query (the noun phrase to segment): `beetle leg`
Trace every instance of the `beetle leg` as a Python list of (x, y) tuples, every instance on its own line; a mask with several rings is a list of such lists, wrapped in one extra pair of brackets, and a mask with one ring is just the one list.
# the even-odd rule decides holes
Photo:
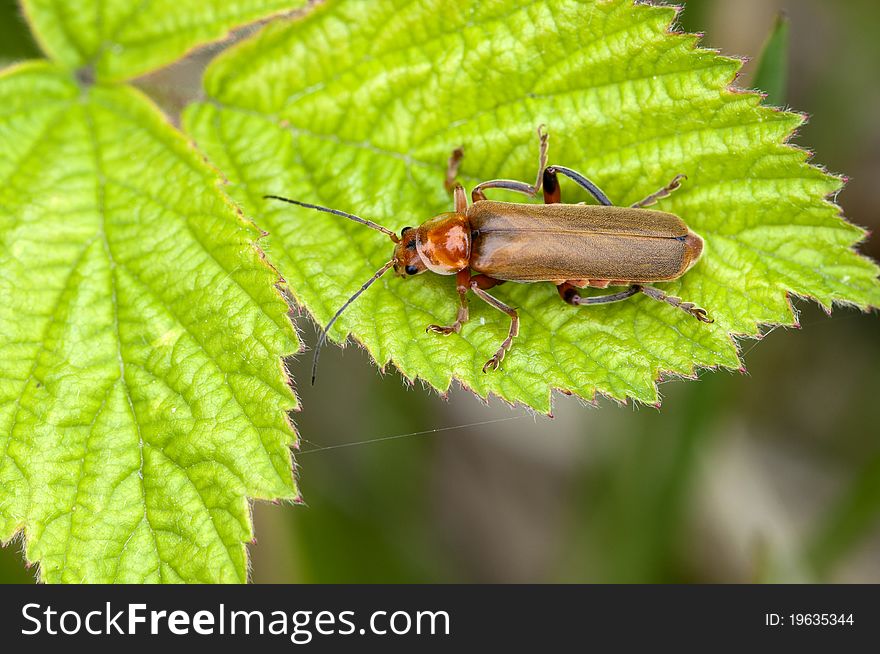
[(518, 335), (519, 327), (519, 318), (516, 310), (503, 303), (480, 288), (479, 283), (472, 279), (470, 287), (480, 298), (492, 306), (507, 314), (511, 319), (508, 335), (492, 358), (485, 363), (482, 369), (485, 374), (490, 369), (497, 370), (506, 353), (510, 348), (514, 338)]
[(616, 293), (591, 297), (581, 297), (576, 286), (566, 282), (557, 286), (560, 297), (566, 302), (574, 306), (609, 303), (624, 300), (636, 294), (642, 289), (637, 285), (633, 285), (623, 291)]
[(482, 182), (473, 188), (471, 195), (473, 202), (482, 201), (487, 199), (484, 193), (484, 189), (495, 188), (499, 188), (521, 193), (533, 198), (537, 191), (534, 186), (520, 181), (499, 179)]
[(669, 195), (680, 187), (681, 181), (687, 179), (687, 176), (683, 174), (678, 174), (673, 178), (671, 182), (664, 187), (640, 201), (631, 205), (631, 208), (643, 208), (654, 205), (659, 200), (669, 196)]
[(542, 173), (543, 181), (543, 196), (545, 204), (561, 203), (561, 190), (556, 172), (554, 168), (550, 167), (544, 169)]
[(459, 333), (463, 324), (469, 319), (469, 311), (467, 297), (467, 293), (471, 284), (471, 278), (469, 270), (465, 269), (457, 273), (457, 290), (459, 297), (460, 304), (455, 322), (449, 326), (444, 326), (433, 324), (428, 326), (425, 330), (443, 335), (448, 335), (452, 333)]
[(496, 279), (483, 274), (479, 274), (471, 277), (471, 281), (477, 284), (482, 290), (487, 290), (496, 286), (503, 284), (505, 280)]
[(466, 191), (460, 183), (455, 183), (453, 188), (454, 200), (454, 210), (458, 213), (467, 213), (468, 208)]
[(706, 310), (699, 307), (690, 302), (684, 302), (678, 297), (669, 295), (655, 287), (636, 284), (631, 285), (628, 289), (620, 292), (606, 295), (590, 297), (583, 297), (579, 295), (577, 287), (568, 282), (566, 282), (557, 286), (560, 297), (566, 302), (573, 305), (584, 305), (609, 303), (624, 300), (640, 292), (651, 298), (681, 309), (703, 322), (710, 323), (715, 321), (708, 317)]
[(541, 188), (543, 180), (543, 174), (547, 165), (549, 144), (549, 134), (542, 123), (537, 129), (537, 133), (539, 137), (539, 166), (534, 187), (535, 196)]
[[(559, 202), (560, 193), (558, 184), (557, 173), (562, 174), (568, 177), (588, 192), (601, 204), (607, 206), (612, 206), (611, 202), (603, 192), (592, 182), (584, 176), (576, 171), (562, 166), (555, 165), (544, 168), (543, 179), (543, 183), (545, 188), (544, 195), (546, 203), (552, 203)], [(557, 198), (553, 200), (548, 200), (548, 189), (552, 189), (549, 194), (551, 198)]]
[(484, 189), (499, 188), (521, 193), (530, 197), (535, 197), (540, 190), (545, 177), (544, 173), (547, 163), (547, 156), (549, 144), (549, 135), (543, 124), (538, 127), (537, 132), (539, 139), (539, 166), (536, 181), (534, 185), (519, 181), (502, 179), (492, 180), (480, 183), (472, 191), (472, 202), (487, 200)]
[(681, 309), (693, 316), (702, 322), (710, 323), (715, 321), (708, 317), (706, 310), (699, 307), (690, 302), (683, 302), (681, 298), (669, 295), (658, 289), (650, 286), (634, 285), (644, 294), (656, 300), (664, 302)]
[(455, 186), (455, 182), (464, 153), (463, 147), (457, 147), (452, 152), (448, 160), (446, 175), (444, 183), (447, 192), (452, 192)]

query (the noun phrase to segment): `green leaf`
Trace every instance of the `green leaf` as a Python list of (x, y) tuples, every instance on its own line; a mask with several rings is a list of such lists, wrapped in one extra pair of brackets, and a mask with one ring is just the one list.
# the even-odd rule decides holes
[(260, 233), (230, 206), (216, 187), (217, 175), (146, 98), (132, 88), (79, 88), (67, 74), (47, 64), (31, 63), (6, 71), (0, 78), (0, 309), (0, 540), (23, 530), (29, 559), (40, 563), (43, 580), (72, 582), (245, 581), (247, 572), (245, 542), (252, 538), (247, 498), (296, 498), (289, 453), (294, 437), (285, 412), (296, 407), (279, 356), (297, 347), (283, 300), (272, 286), (277, 277), (253, 245)]
[(23, 0), (23, 6), (39, 43), (48, 56), (69, 69), (92, 67), (97, 79), (104, 81), (129, 79), (172, 62), (200, 44), (221, 39), (235, 27), (283, 11), (302, 7), (307, 0), (249, 0), (245, 2), (232, 2), (221, 0), (157, 0), (145, 1), (99, 0), (88, 2), (59, 2), (55, 0)]
[[(553, 387), (591, 398), (597, 393), (655, 403), (660, 374), (695, 376), (697, 367), (741, 367), (733, 335), (758, 335), (761, 324), (795, 324), (787, 293), (813, 298), (829, 309), (835, 301), (866, 307), (880, 304), (877, 267), (851, 250), (864, 231), (841, 220), (838, 207), (825, 198), (840, 189), (840, 180), (805, 162), (808, 154), (785, 143), (804, 118), (760, 106), (760, 96), (728, 89), (741, 63), (695, 47), (696, 37), (669, 32), (676, 10), (624, 2), (383, 1), (379, 2), (327, 2), (302, 20), (276, 22), (214, 60), (205, 77), (206, 100), (186, 110), (185, 127), (231, 180), (227, 192), (270, 233), (267, 246), (296, 299), (322, 324), (392, 253), (386, 237), (339, 218), (261, 199), (268, 192), (357, 213), (397, 230), (452, 208), (442, 183), (450, 150), (465, 146), (460, 178), (469, 186), (492, 177), (534, 180), (537, 164), (536, 126), (546, 123), (551, 135), (550, 161), (587, 173), (619, 205), (632, 204), (683, 172), (690, 179), (660, 207), (680, 215), (706, 240), (706, 255), (682, 280), (658, 286), (707, 309), (716, 321), (710, 326), (643, 295), (617, 304), (577, 308), (562, 303), (552, 284), (505, 285), (492, 291), (521, 312), (520, 334), (500, 371), (484, 374), (480, 368), (507, 334), (508, 317), (472, 297), (471, 320), (459, 335), (444, 337), (424, 332), (427, 324), (452, 322), (458, 304), (452, 278), (427, 275), (405, 281), (388, 275), (372, 287), (344, 314), (330, 335), (340, 341), (350, 332), (383, 367), (390, 360), (407, 378), (420, 378), (442, 393), (455, 378), (481, 396), (492, 394), (548, 412)], [(568, 184), (562, 190), (570, 203), (586, 197)]]
[(766, 100), (770, 104), (780, 106), (785, 105), (788, 58), (788, 43), (789, 21), (785, 13), (781, 12), (777, 16), (774, 26), (763, 47), (753, 85), (767, 94)]

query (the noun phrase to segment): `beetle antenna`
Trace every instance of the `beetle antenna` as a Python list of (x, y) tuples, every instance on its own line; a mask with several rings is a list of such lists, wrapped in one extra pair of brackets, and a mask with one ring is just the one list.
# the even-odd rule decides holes
[(374, 222), (343, 211), (317, 205), (302, 202), (284, 197), (273, 195), (264, 195), (263, 199), (274, 199), (300, 206), (344, 217), (364, 225), (370, 228), (381, 232), (389, 236), (394, 243), (399, 242), (399, 237), (392, 231)]
[(328, 332), (338, 318), (345, 310), (351, 304), (389, 269), (394, 265), (395, 260), (393, 259), (388, 262), (380, 269), (352, 295), (334, 315), (323, 329), (316, 345), (312, 370), (312, 386), (315, 382), (318, 363), (320, 352), (327, 339)]

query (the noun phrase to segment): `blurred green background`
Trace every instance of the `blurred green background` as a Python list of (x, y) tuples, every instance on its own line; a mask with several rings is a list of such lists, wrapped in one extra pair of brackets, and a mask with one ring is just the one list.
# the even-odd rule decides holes
[[(622, 406), (601, 399), (595, 408), (561, 395), (556, 397), (553, 420), (493, 400), (488, 407), (458, 388), (444, 399), (418, 385), (408, 389), (396, 374), (381, 375), (357, 347), (326, 349), (319, 385), (296, 387), (304, 408), (296, 417), (304, 450), (296, 457), (305, 506), (255, 505), (256, 545), (252, 547), (252, 579), (257, 582), (880, 582), (880, 429), (876, 402), (880, 402), (880, 324), (877, 317), (841, 308), (829, 317), (808, 302), (798, 301), (802, 330), (776, 329), (761, 341), (741, 341), (747, 373), (703, 371), (696, 382), (669, 381), (662, 384), (663, 407)], [(795, 142), (816, 152), (815, 161), (852, 179), (838, 199), (849, 219), (876, 232), (880, 225), (880, 39), (880, 3), (872, 0), (694, 0), (684, 2), (683, 28), (706, 33), (703, 45), (750, 58), (737, 85), (750, 88), (759, 54), (780, 9), (790, 18), (786, 105), (811, 115)], [(139, 82), (172, 113), (197, 92), (200, 71), (217, 46)], [(12, 0), (0, 0), (0, 64), (39, 55)], [(30, 582), (35, 574), (23, 568), (20, 539), (0, 549), (0, 582)], [(310, 353), (290, 362), (296, 380), (309, 379)], [(297, 321), (307, 345), (315, 344), (314, 328), (303, 317)], [(880, 239), (874, 237), (861, 251), (880, 259)], [(395, 436), (402, 438), (309, 452), (313, 449)]]

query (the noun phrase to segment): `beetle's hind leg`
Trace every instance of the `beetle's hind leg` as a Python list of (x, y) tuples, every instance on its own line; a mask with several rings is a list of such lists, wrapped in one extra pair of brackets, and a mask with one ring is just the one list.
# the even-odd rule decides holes
[(548, 160), (547, 156), (549, 136), (542, 124), (538, 129), (540, 141), (540, 159), (538, 176), (532, 193), (536, 195), (543, 185), (543, 196), (545, 204), (561, 203), (561, 191), (557, 174), (562, 174), (572, 180), (587, 191), (602, 205), (611, 206), (611, 202), (601, 189), (583, 175), (573, 170), (563, 166), (547, 166)]
[(677, 174), (669, 184), (638, 202), (631, 205), (631, 208), (645, 208), (653, 205), (659, 200), (669, 196), (672, 193), (680, 187), (682, 180), (686, 180), (687, 176), (683, 174)]
[(623, 291), (607, 295), (588, 297), (582, 297), (578, 292), (578, 288), (570, 282), (566, 282), (557, 286), (560, 297), (567, 303), (577, 306), (609, 303), (621, 301), (629, 298), (636, 294), (641, 293), (658, 301), (665, 302), (684, 311), (705, 323), (711, 323), (715, 321), (708, 317), (707, 311), (690, 302), (684, 302), (681, 298), (669, 295), (655, 287), (638, 284), (633, 284)]
[(685, 302), (680, 298), (675, 296), (671, 296), (660, 290), (651, 286), (636, 285), (642, 293), (656, 300), (670, 304), (672, 306), (677, 307), (696, 318), (700, 321), (706, 323), (711, 323), (715, 321), (707, 315), (707, 311), (690, 302)]
[(561, 191), (558, 180), (557, 173), (562, 174), (571, 179), (594, 197), (596, 201), (605, 206), (612, 206), (611, 202), (605, 194), (592, 182), (584, 176), (576, 171), (562, 166), (555, 165), (547, 167), (543, 170), (544, 202), (548, 204), (557, 203), (561, 202)]
[(616, 293), (599, 296), (587, 297), (582, 297), (579, 293), (577, 287), (569, 282), (565, 282), (558, 285), (557, 289), (561, 298), (566, 302), (574, 306), (609, 303), (621, 301), (629, 298), (638, 293), (641, 288), (637, 285), (632, 285), (626, 290)]

